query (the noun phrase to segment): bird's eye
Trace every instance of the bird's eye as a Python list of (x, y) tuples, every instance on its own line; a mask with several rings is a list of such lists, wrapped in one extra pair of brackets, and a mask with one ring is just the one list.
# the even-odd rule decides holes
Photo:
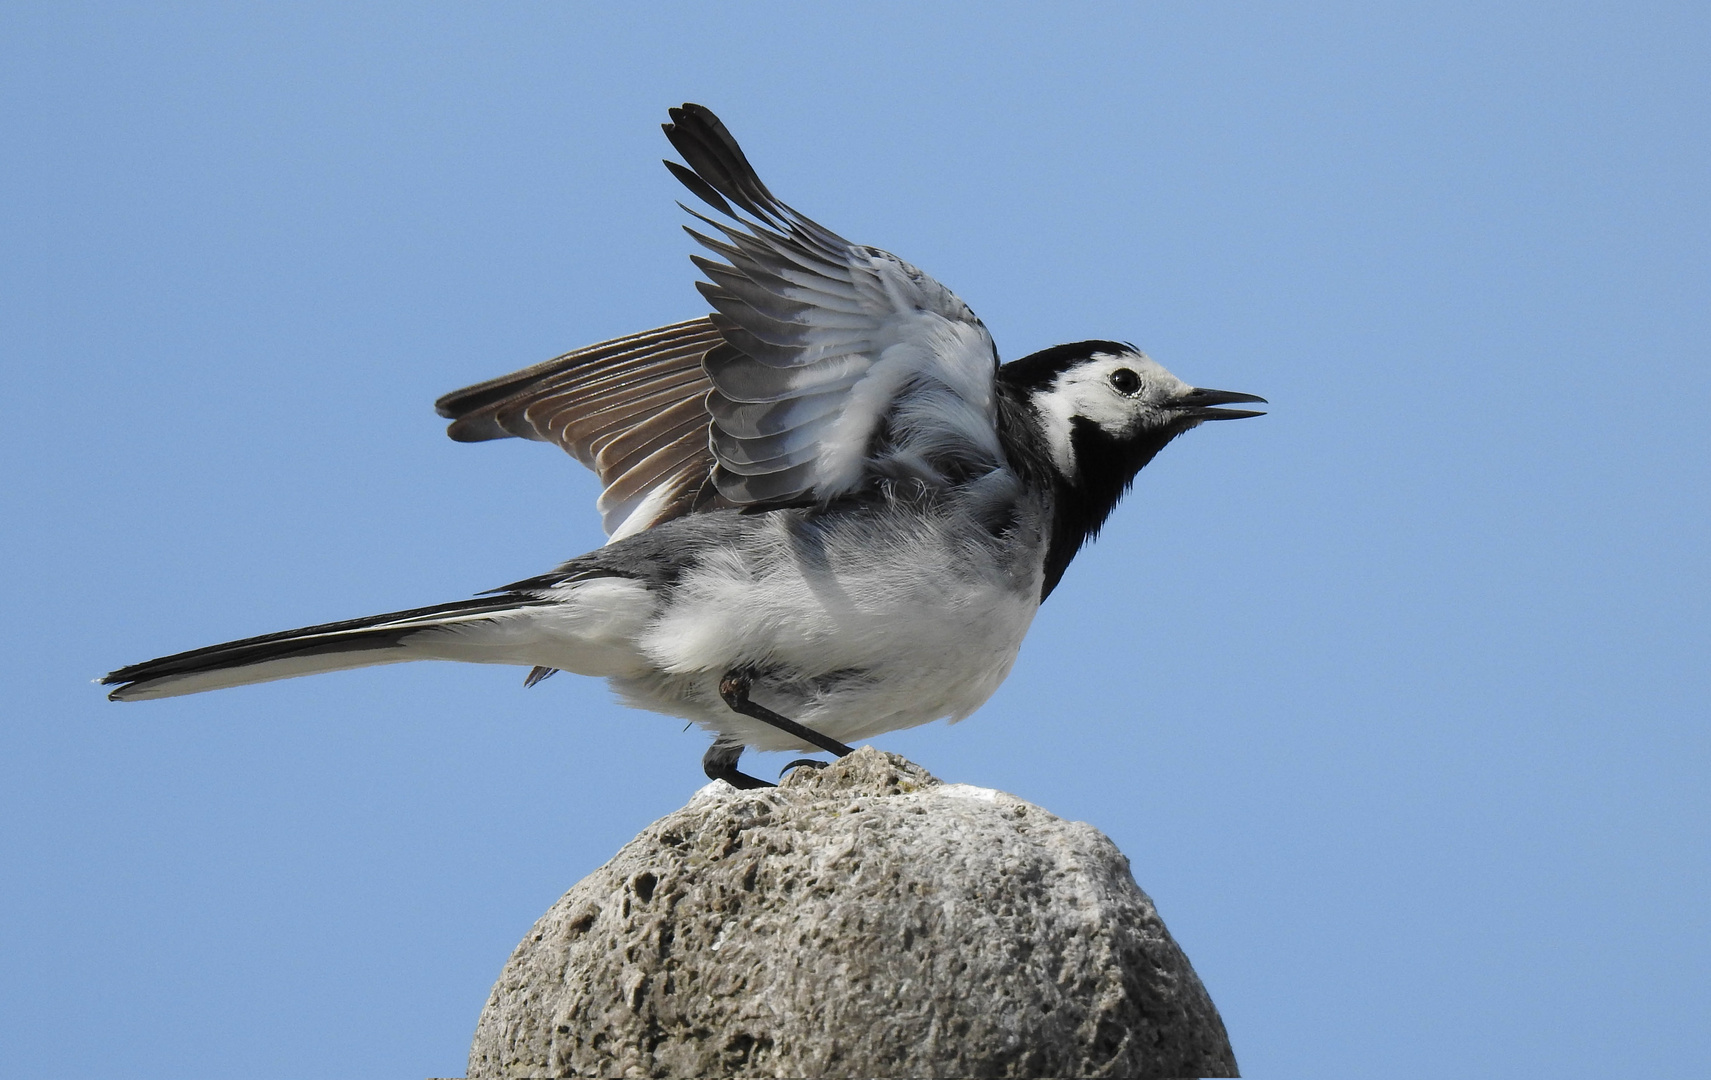
[(1140, 378), (1136, 372), (1127, 368), (1120, 368), (1109, 375), (1109, 380), (1114, 389), (1123, 394), (1128, 395), (1135, 393), (1140, 385)]

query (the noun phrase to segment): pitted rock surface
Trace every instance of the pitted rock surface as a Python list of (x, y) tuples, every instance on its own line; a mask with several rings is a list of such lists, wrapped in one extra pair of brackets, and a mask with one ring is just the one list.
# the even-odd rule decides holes
[(469, 1078), (611, 1076), (1236, 1077), (1225, 1029), (1205, 990), (1112, 842), (1090, 826), (1063, 820), (1006, 793), (941, 782), (900, 757), (865, 748), (818, 772), (799, 768), (777, 789), (738, 791), (719, 781), (701, 790), (686, 807), (656, 822), (557, 902), (511, 956), (481, 1016), (470, 1055)]

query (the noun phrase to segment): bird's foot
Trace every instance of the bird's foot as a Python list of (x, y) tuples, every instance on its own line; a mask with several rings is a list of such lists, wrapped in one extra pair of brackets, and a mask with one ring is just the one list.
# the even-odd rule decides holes
[(744, 746), (724, 746), (716, 743), (705, 753), (703, 761), (704, 771), (710, 779), (721, 780), (740, 790), (775, 787), (773, 783), (749, 775), (738, 770), (736, 764), (744, 750)]
[(794, 769), (801, 767), (810, 768), (817, 771), (825, 768), (831, 763), (814, 759), (800, 758), (787, 763), (780, 771), (779, 776), (781, 780)]

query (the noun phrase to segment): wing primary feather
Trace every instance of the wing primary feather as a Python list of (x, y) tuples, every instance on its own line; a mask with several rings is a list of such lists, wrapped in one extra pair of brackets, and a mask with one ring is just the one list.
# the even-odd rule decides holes
[(627, 427), (603, 445), (596, 458), (601, 475), (621, 476), (629, 472), (640, 461), (651, 455), (663, 446), (675, 443), (698, 427), (704, 434), (708, 426), (705, 405), (701, 400), (689, 399), (670, 407), (639, 423)]
[(543, 440), (553, 437), (527, 417), (529, 404), (572, 387), (588, 387), (604, 393), (622, 394), (626, 384), (639, 384), (683, 370), (696, 377), (700, 356), (722, 339), (706, 317), (602, 343), (569, 353), (538, 365), (443, 396), (435, 405), (441, 415), (453, 420), (447, 432), (456, 441), (473, 442), (513, 436)]
[(616, 410), (631, 411), (642, 401), (654, 402), (666, 395), (696, 397), (696, 388), (706, 389), (706, 375), (698, 366), (693, 369), (677, 369), (646, 380), (628, 381), (609, 381), (600, 385), (571, 385), (526, 401), (525, 410), (530, 424), (555, 439), (559, 437), (554, 431), (564, 424), (581, 418), (586, 413), (596, 416)]
[(664, 396), (590, 413), (566, 416), (561, 422), (555, 422), (554, 433), (558, 440), (567, 445), (574, 445), (596, 462), (596, 468), (604, 478), (605, 470), (598, 465), (601, 453), (608, 443), (636, 427), (648, 424), (655, 418), (667, 414), (675, 405), (703, 409), (702, 394), (686, 398), (680, 395)]
[(725, 199), (709, 184), (690, 169), (667, 159), (662, 161), (674, 177), (699, 199), (721, 213), (733, 218), (739, 217)]
[(648, 348), (670, 340), (704, 339), (715, 343), (719, 337), (703, 315), (698, 318), (603, 342), (570, 352), (521, 370), (460, 389), (444, 395), (435, 402), (436, 410), (443, 418), (455, 419), (537, 384), (540, 380), (621, 352)]
[[(863, 305), (869, 303), (850, 279), (807, 268), (797, 261), (780, 259), (753, 240), (742, 234), (732, 233), (753, 249), (752, 253), (745, 251), (726, 252), (723, 245), (707, 245), (725, 255), (731, 264), (729, 271), (745, 276), (759, 286), (796, 301), (805, 306), (861, 318), (865, 324), (871, 324), (875, 315)], [(700, 234), (686, 227), (690, 235), (705, 240)]]
[[(848, 277), (851, 248), (847, 247), (833, 251), (816, 251), (803, 246), (793, 238), (739, 218), (733, 218), (748, 231), (739, 230), (679, 203), (681, 208), (701, 222), (720, 231), (744, 255), (763, 265), (789, 262), (816, 274)], [(700, 242), (706, 243), (706, 238), (685, 225), (686, 230)], [(727, 250), (715, 248), (723, 255)]]
[[(691, 226), (685, 225), (680, 227), (700, 244), (729, 260), (733, 260), (742, 257), (740, 250), (732, 245), (711, 238), (697, 231)], [(689, 213), (694, 214), (695, 212), (680, 202), (679, 206)]]
[[(679, 442), (662, 446), (634, 463), (630, 468), (616, 478), (604, 491), (601, 497), (602, 512), (611, 504), (630, 501), (656, 488), (665, 480), (682, 472), (705, 449), (686, 447)], [(703, 466), (701, 472), (704, 477), (707, 469)]]
[[(639, 532), (665, 521), (685, 515), (732, 504), (722, 499), (711, 485), (709, 470), (694, 463), (620, 504), (601, 503), (603, 523), (609, 535), (616, 539)], [(644, 520), (635, 520), (645, 508), (652, 508)]]
[[(674, 123), (667, 131), (668, 136), (693, 168), (722, 192), (770, 224), (795, 234), (801, 241), (825, 247), (829, 253), (840, 253), (852, 247), (847, 240), (790, 207), (775, 197), (760, 179), (737, 142), (719, 118), (703, 106), (687, 102), (683, 107), (669, 111)], [(697, 161), (686, 147), (696, 150)]]
[(667, 137), (693, 170), (721, 194), (752, 214), (764, 220), (774, 220), (777, 201), (759, 180), (740, 149), (719, 120), (709, 110), (687, 103), (681, 108), (668, 110), (673, 122), (665, 127)]

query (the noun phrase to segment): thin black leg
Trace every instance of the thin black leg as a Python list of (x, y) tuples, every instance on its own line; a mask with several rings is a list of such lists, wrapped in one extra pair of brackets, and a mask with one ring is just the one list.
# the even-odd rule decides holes
[(741, 772), (735, 766), (744, 750), (743, 745), (726, 746), (715, 743), (704, 756), (703, 762), (705, 774), (711, 779), (722, 780), (739, 789), (751, 789), (777, 786), (771, 783)]
[(839, 757), (855, 752), (852, 748), (753, 702), (748, 697), (752, 681), (750, 674), (734, 671), (727, 674), (720, 682), (719, 691), (724, 702), (735, 712), (762, 721)]

